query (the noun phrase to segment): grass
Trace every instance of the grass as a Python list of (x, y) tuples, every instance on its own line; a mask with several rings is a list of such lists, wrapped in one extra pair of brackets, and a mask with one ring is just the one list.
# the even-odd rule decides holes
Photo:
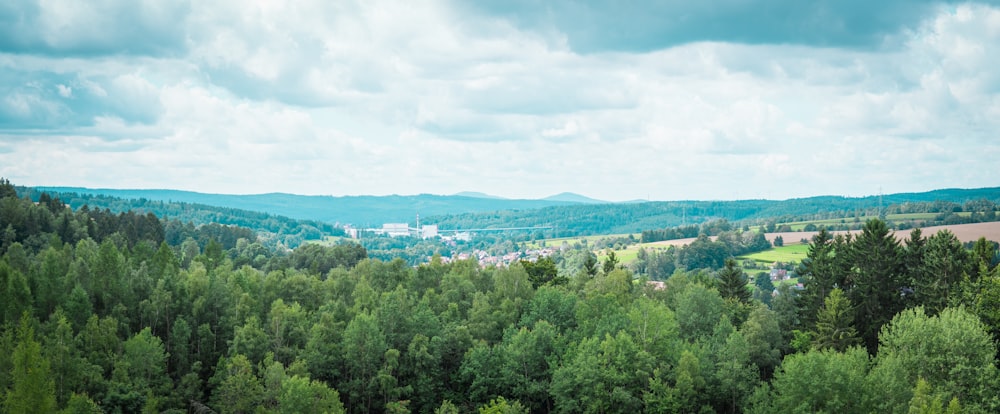
[[(637, 258), (638, 252), (638, 248), (633, 248), (636, 246), (631, 246), (628, 248), (614, 251), (619, 263), (624, 264), (628, 264), (634, 262)], [(603, 262), (607, 254), (607, 249), (603, 249), (596, 252), (599, 262)]]
[(775, 262), (785, 262), (783, 263), (799, 262), (807, 256), (809, 245), (805, 244), (791, 244), (782, 247), (772, 248), (764, 251), (741, 256), (740, 259), (749, 259), (757, 262), (769, 264)]

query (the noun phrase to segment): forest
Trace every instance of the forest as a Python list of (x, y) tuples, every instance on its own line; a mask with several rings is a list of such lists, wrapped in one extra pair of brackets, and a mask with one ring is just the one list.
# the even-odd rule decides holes
[(928, 236), (915, 229), (904, 242), (897, 241), (884, 221), (872, 219), (853, 237), (817, 235), (797, 273), (805, 280), (801, 289), (783, 284), (766, 300), (733, 259), (701, 265), (688, 260), (657, 286), (611, 260), (560, 270), (548, 259), (502, 267), (481, 267), (474, 261), (433, 261), (414, 267), (399, 259), (375, 260), (358, 244), (303, 245), (290, 252), (261, 245), (250, 230), (232, 226), (190, 225), (143, 214), (69, 207), (52, 197), (35, 203), (4, 180), (0, 184), (0, 408), (3, 413), (465, 413), (612, 413), (616, 412), (693, 413), (883, 412), (890, 413), (999, 412), (1000, 405), (996, 339), (1000, 333), (1000, 274), (995, 243), (982, 239), (968, 250), (947, 230)]
[(326, 236), (344, 236), (343, 228), (327, 223), (310, 220), (301, 220), (257, 211), (187, 202), (155, 200), (143, 198), (125, 198), (101, 194), (66, 192), (46, 192), (32, 187), (15, 187), (19, 196), (42, 202), (43, 194), (46, 199), (56, 199), (73, 209), (79, 209), (86, 205), (90, 209), (103, 209), (116, 214), (123, 213), (151, 213), (160, 218), (179, 223), (190, 223), (194, 225), (204, 225), (209, 224), (241, 227), (252, 230), (258, 234), (259, 241), (266, 246), (295, 248), (307, 240), (318, 240)]
[[(343, 235), (342, 229), (328, 223), (353, 224), (355, 228), (379, 227), (383, 223), (411, 222), (418, 213), (423, 224), (437, 224), (443, 229), (462, 229), (547, 226), (544, 236), (549, 238), (607, 234), (639, 233), (643, 231), (701, 224), (722, 219), (734, 222), (758, 224), (827, 219), (851, 219), (861, 216), (880, 216), (879, 211), (890, 214), (938, 213), (942, 216), (923, 225), (994, 221), (995, 217), (953, 215), (959, 212), (992, 212), (1000, 201), (1000, 188), (962, 189), (947, 189), (918, 193), (903, 193), (861, 197), (823, 196), (784, 200), (684, 201), (660, 201), (584, 204), (571, 201), (545, 200), (521, 200), (421, 194), (412, 196), (304, 196), (287, 194), (229, 195), (166, 190), (108, 190), (60, 187), (19, 188), (22, 196), (29, 195), (35, 200), (43, 191), (60, 198), (75, 209), (87, 204), (92, 208), (109, 209), (117, 214), (131, 210), (153, 213), (160, 217), (198, 224), (214, 223), (237, 225), (270, 234), (262, 240), (265, 244), (278, 245), (275, 240), (292, 249), (303, 241)], [(863, 222), (851, 222), (844, 227), (859, 228)]]
[[(939, 190), (923, 193), (910, 193), (854, 198), (828, 196), (783, 200), (683, 201), (660, 201), (608, 204), (553, 206), (543, 208), (430, 216), (423, 218), (424, 222), (450, 229), (475, 228), (548, 226), (554, 228), (546, 233), (551, 237), (566, 237), (601, 234), (641, 233), (651, 232), (649, 241), (698, 236), (698, 224), (722, 220), (744, 224), (766, 224), (825, 219), (849, 219), (865, 216), (877, 217), (886, 214), (935, 213), (941, 216), (925, 221), (924, 226), (940, 224), (958, 224), (996, 220), (996, 203), (1000, 202), (1000, 188)], [(844, 228), (861, 228), (863, 221)], [(962, 212), (974, 213), (966, 217), (953, 214)], [(659, 232), (671, 233), (674, 228), (678, 234), (655, 234)]]

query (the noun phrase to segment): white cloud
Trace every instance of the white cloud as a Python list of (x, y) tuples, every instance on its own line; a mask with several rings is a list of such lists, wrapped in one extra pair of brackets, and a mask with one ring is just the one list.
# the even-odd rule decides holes
[(542, 132), (542, 136), (547, 137), (559, 138), (568, 137), (575, 135), (579, 132), (579, 127), (576, 122), (571, 120), (566, 122), (563, 127), (547, 129)]
[[(175, 25), (185, 38), (184, 51), (168, 56), (65, 57), (48, 54), (0, 54), (0, 70), (50, 74), (12, 83), (0, 105), (0, 173), (20, 184), (175, 188), (232, 193), (281, 191), (315, 194), (447, 193), (472, 190), (517, 197), (538, 197), (569, 190), (604, 199), (782, 197), (900, 191), (996, 185), (987, 174), (965, 174), (966, 169), (990, 169), (999, 145), (994, 136), (1000, 121), (1000, 9), (970, 4), (941, 10), (921, 26), (897, 35), (908, 39), (899, 48), (880, 50), (817, 48), (803, 45), (696, 42), (644, 53), (574, 53), (559, 33), (527, 31), (503, 19), (453, 9), (449, 2), (195, 2)], [(68, 8), (46, 16), (50, 46), (68, 41), (54, 22), (65, 21), (75, 33), (87, 14)], [(63, 119), (59, 126), (22, 135), (17, 122), (44, 125)], [(39, 169), (41, 153), (55, 153), (60, 161)], [(106, 42), (88, 33), (81, 42)]]

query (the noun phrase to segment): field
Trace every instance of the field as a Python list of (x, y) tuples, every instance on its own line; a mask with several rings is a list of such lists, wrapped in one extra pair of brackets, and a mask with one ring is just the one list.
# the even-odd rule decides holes
[[(794, 222), (778, 223), (778, 225), (789, 225), (793, 231), (801, 231), (806, 225), (811, 224), (817, 226), (825, 226), (829, 227), (841, 224), (850, 224), (855, 222), (853, 217), (848, 218), (843, 218)], [(907, 214), (890, 214), (886, 216), (887, 220), (896, 221), (916, 221), (934, 219), (939, 213), (911, 213)], [(863, 216), (858, 219), (858, 223), (863, 223), (867, 220), (878, 217), (872, 216)], [(960, 216), (967, 217), (972, 213), (966, 212), (955, 213)]]
[(785, 262), (783, 263), (799, 262), (807, 256), (809, 245), (799, 243), (797, 244), (792, 244), (742, 256), (739, 259), (749, 259), (758, 262), (768, 264), (775, 262)]
[[(638, 252), (638, 248), (634, 245), (624, 249), (619, 250), (615, 250), (615, 254), (619, 262), (620, 263), (625, 264), (633, 262), (637, 259)], [(599, 262), (603, 262), (607, 254), (607, 250), (596, 251)]]
[[(798, 262), (805, 257), (808, 247), (807, 243), (800, 243), (802, 239), (811, 240), (818, 232), (784, 232), (780, 233), (767, 233), (766, 238), (772, 243), (777, 236), (781, 236), (786, 246), (744, 256), (757, 262), (770, 263), (776, 261), (789, 262), (793, 261)], [(982, 237), (994, 241), (1000, 241), (1000, 222), (982, 223), (926, 227), (922, 229), (923, 236), (928, 237), (944, 229), (951, 231), (961, 242), (972, 242)], [(692, 243), (695, 238), (689, 238), (648, 243), (636, 244), (615, 252), (621, 263), (628, 263), (635, 260), (638, 250), (642, 248), (649, 250), (658, 249), (665, 249), (672, 245), (678, 247)], [(910, 230), (895, 232), (895, 237), (901, 241), (909, 237)], [(861, 231), (830, 231), (832, 235), (852, 233), (856, 235)], [(593, 240), (609, 236), (588, 236), (587, 238)], [(603, 261), (603, 251), (597, 252)], [(570, 240), (577, 240), (582, 238), (571, 238)]]

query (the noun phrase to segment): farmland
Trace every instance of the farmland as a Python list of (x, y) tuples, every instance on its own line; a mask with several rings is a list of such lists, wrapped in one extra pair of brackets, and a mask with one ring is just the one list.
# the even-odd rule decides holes
[[(794, 231), (802, 231), (807, 225), (811, 224), (819, 227), (823, 226), (827, 227), (831, 227), (844, 224), (859, 223), (863, 223), (870, 219), (879, 218), (876, 216), (861, 216), (856, 220), (853, 218), (843, 218), (816, 220), (777, 223), (778, 226), (788, 225)], [(911, 222), (915, 224), (928, 220), (934, 220), (940, 213), (909, 213), (907, 214), (890, 214), (886, 216), (887, 220), (895, 222)], [(968, 212), (960, 212), (955, 214), (961, 217), (968, 217), (972, 214)]]
[[(805, 257), (808, 247), (808, 243), (802, 243), (801, 239), (810, 240), (819, 232), (809, 232), (798, 231), (794, 232), (786, 232), (766, 233), (767, 240), (773, 243), (776, 237), (781, 236), (786, 246), (748, 255), (743, 257), (762, 263), (771, 263), (776, 261), (787, 262), (798, 262)], [(950, 230), (961, 242), (972, 242), (982, 237), (991, 240), (1000, 240), (1000, 222), (988, 222), (984, 223), (938, 226), (922, 228), (923, 236), (927, 237), (945, 229)], [(679, 239), (636, 244), (615, 251), (620, 263), (629, 263), (635, 260), (639, 248), (650, 250), (657, 249), (665, 249), (671, 246), (679, 247), (692, 243), (696, 238)], [(895, 231), (895, 237), (901, 241), (910, 236), (910, 230)], [(558, 240), (567, 240), (571, 245), (574, 240), (579, 241), (586, 238), (578, 237), (574, 238), (546, 240), (549, 245)], [(829, 231), (834, 235), (856, 234), (860, 231)], [(590, 243), (603, 237), (616, 237), (614, 236), (587, 236)], [(599, 259), (603, 260), (605, 249), (598, 249)]]
[(740, 259), (749, 259), (759, 263), (768, 264), (776, 262), (790, 263), (799, 262), (807, 256), (809, 245), (799, 243), (797, 244), (792, 244), (774, 248), (760, 252), (750, 254), (740, 257)]

